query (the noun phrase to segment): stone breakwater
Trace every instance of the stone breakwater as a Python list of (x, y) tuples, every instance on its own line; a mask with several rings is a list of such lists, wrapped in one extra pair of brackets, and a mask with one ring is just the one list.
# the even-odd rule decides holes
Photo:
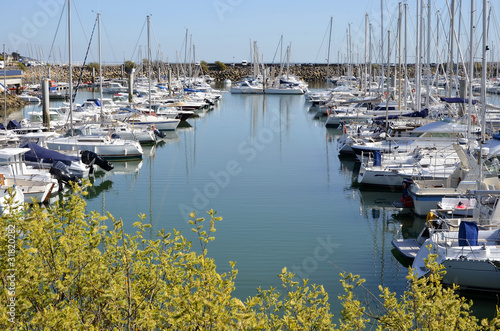
[[(7, 94), (7, 114), (9, 114), (12, 112), (16, 111), (21, 107), (27, 104), (28, 103), (14, 95)], [(3, 93), (1, 93), (0, 100), (0, 115), (3, 116), (4, 112), (4, 106), (5, 102), (4, 101), (4, 97)]]
[[(39, 83), (43, 77), (47, 77), (50, 74), (51, 79), (58, 81), (63, 81), (67, 82), (69, 79), (67, 66), (58, 66), (55, 65), (47, 67), (29, 67), (24, 71), (24, 83)], [(225, 70), (221, 71), (217, 70), (214, 65), (208, 64), (208, 71), (202, 74), (209, 75), (216, 80), (221, 81), (228, 79), (232, 81), (238, 81), (244, 77), (252, 74), (252, 70), (251, 66), (231, 65), (227, 65)], [(294, 65), (290, 67), (290, 74), (297, 76), (306, 81), (324, 81), (326, 77), (327, 65)], [(127, 74), (122, 69), (121, 65), (105, 65), (103, 68), (103, 76), (107, 79), (127, 78)], [(73, 66), (73, 82), (76, 83), (81, 75), (81, 81), (84, 83), (93, 81), (92, 70), (84, 68), (83, 73), (81, 66)], [(331, 65), (329, 69), (329, 74), (335, 76), (348, 75), (349, 70), (347, 65)], [(355, 76), (360, 77), (363, 69), (355, 66), (352, 70)], [(177, 76), (177, 64), (171, 65), (173, 78)], [(372, 70), (373, 75), (380, 75), (379, 67), (374, 65)], [(277, 73), (280, 67), (276, 65), (270, 70)], [(409, 76), (413, 77), (413, 68), (409, 68)], [(162, 69), (160, 74), (165, 75), (166, 70)], [(158, 74), (153, 69), (153, 75)], [(266, 68), (271, 68), (267, 64)]]

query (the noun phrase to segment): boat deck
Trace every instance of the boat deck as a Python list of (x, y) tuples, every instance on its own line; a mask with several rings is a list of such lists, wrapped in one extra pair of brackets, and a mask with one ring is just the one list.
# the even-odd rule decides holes
[(413, 259), (415, 258), (421, 247), (422, 246), (418, 243), (416, 238), (411, 238), (413, 239), (396, 239), (392, 241), (392, 245), (403, 255), (408, 258)]

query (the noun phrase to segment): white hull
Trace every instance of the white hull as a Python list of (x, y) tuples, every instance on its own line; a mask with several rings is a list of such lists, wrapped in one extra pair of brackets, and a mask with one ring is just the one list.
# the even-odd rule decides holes
[(110, 140), (106, 142), (99, 140), (102, 137), (96, 136), (95, 137), (89, 136), (77, 136), (75, 137), (68, 137), (52, 139), (53, 140), (47, 140), (46, 144), (49, 149), (60, 151), (80, 151), (87, 150), (95, 153), (104, 158), (141, 158), (143, 153), (142, 148), (138, 142), (118, 139), (114, 140)]
[(263, 89), (259, 88), (232, 88), (231, 91), (232, 94), (262, 94), (264, 93)]
[(304, 94), (304, 91), (300, 88), (268, 88), (264, 89), (264, 91), (265, 94), (271, 94), (290, 95), (300, 95)]
[(143, 118), (133, 117), (128, 120), (131, 126), (144, 127), (149, 127), (153, 126), (157, 129), (161, 131), (171, 131), (175, 130), (180, 122), (180, 120), (178, 119), (159, 118), (155, 116), (145, 115), (146, 117)]
[[(471, 238), (473, 244), (468, 246), (467, 235), (462, 234), (462, 239), (459, 239), (459, 232), (455, 231), (446, 231), (434, 233), (430, 239), (426, 240), (415, 258), (412, 266), (416, 271), (418, 277), (425, 275), (428, 271), (425, 266), (425, 261), (430, 253), (438, 255), (436, 261), (445, 267), (446, 273), (443, 277), (443, 283), (448, 285), (455, 284), (463, 288), (493, 291), (500, 291), (500, 245), (500, 233), (498, 229), (496, 230), (478, 230), (476, 239)], [(467, 242), (460, 247), (460, 240)]]
[(58, 188), (58, 184), (51, 182), (26, 180), (17, 178), (15, 181), (13, 179), (5, 178), (5, 185), (0, 185), (0, 189), (5, 193), (7, 192), (9, 187), (13, 187), (15, 185), (23, 194), (24, 201), (23, 202), (31, 204), (34, 200), (35, 202), (40, 203), (48, 202), (51, 195), (57, 192)]
[(402, 178), (398, 174), (391, 171), (383, 170), (378, 170), (374, 168), (382, 168), (380, 167), (372, 167), (366, 168), (362, 165), (358, 175), (358, 183), (362, 185), (378, 186), (391, 187), (402, 187)]
[[(461, 288), (466, 288), (479, 290), (500, 291), (500, 256), (496, 255), (495, 262), (486, 257), (481, 260), (465, 260), (457, 259), (444, 261), (442, 265), (446, 268), (446, 273), (443, 277), (442, 283), (449, 285), (454, 284), (459, 284)], [(485, 254), (485, 251), (478, 247), (479, 253)]]

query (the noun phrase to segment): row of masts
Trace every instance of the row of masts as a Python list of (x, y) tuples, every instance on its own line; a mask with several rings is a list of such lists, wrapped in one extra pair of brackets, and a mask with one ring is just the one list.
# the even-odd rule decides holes
[[(458, 33), (455, 28), (455, 21), (456, 11), (455, 0), (448, 4), (448, 10), (450, 18), (450, 24), (447, 43), (446, 57), (440, 52), (439, 43), (440, 29), (443, 25), (440, 12), (436, 11), (436, 30), (432, 29), (432, 1), (418, 0), (416, 4), (415, 62), (414, 60), (417, 98), (421, 96), (422, 76), (416, 74), (424, 70), (426, 79), (425, 83), (428, 91), (431, 83), (431, 66), (436, 66), (435, 76), (442, 72), (450, 83), (446, 85), (446, 96), (450, 97), (456, 87), (457, 76), (462, 76), (470, 82), (474, 69), (480, 66), (474, 60), (474, 53), (465, 60), (466, 56), (460, 46), (461, 24), (458, 25)], [(408, 78), (408, 29), (407, 25), (409, 13), (408, 4), (399, 3), (397, 27), (395, 32), (384, 29), (384, 0), (381, 0), (381, 22), (378, 70), (381, 77), (385, 76), (392, 66), (399, 82)], [(365, 92), (369, 84), (368, 79), (374, 80), (372, 72), (374, 62), (372, 54), (374, 47), (372, 40), (372, 25), (369, 21), (369, 15), (365, 14), (365, 35), (364, 62), (361, 66), (363, 73), (358, 72), (358, 77), (361, 76), (360, 83), (361, 87)], [(354, 63), (351, 36), (351, 23), (347, 28), (346, 48), (347, 52), (346, 59), (348, 76), (352, 76)], [(485, 35), (489, 27), (492, 16), (491, 6), (483, 9), (483, 16), (486, 22)], [(327, 57), (327, 77), (329, 77), (331, 32), (334, 18), (330, 18), (330, 33)], [(396, 35), (393, 43), (397, 49), (394, 53), (394, 65), (391, 65), (391, 35)], [(473, 39), (474, 33), (475, 10), (471, 14), (471, 23), (470, 34)], [(435, 63), (431, 63), (432, 49), (436, 49)], [(470, 41), (469, 54), (478, 48)], [(428, 95), (423, 102), (427, 108), (429, 104)], [(408, 100), (407, 96), (398, 95), (400, 100)], [(459, 11), (459, 21), (462, 21), (461, 9)], [(498, 76), (499, 67), (497, 62), (496, 69), (496, 75)], [(384, 90), (383, 79), (379, 82)], [(419, 98), (415, 103), (421, 105)], [(387, 51), (383, 50), (387, 44)], [(360, 64), (358, 55), (358, 69)], [(399, 92), (405, 89), (398, 88)], [(491, 58), (493, 54), (490, 49)]]

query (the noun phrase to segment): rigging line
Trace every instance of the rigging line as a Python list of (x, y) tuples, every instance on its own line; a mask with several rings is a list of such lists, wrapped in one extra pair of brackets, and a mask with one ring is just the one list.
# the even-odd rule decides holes
[[(83, 72), (85, 68), (86, 60), (91, 48), (91, 44), (92, 40), (97, 24), (98, 19), (96, 18), (93, 29), (91, 35), (87, 50), (81, 69), (80, 75), (78, 79), (78, 82), (75, 88), (75, 91), (72, 97), (72, 102), (74, 103), (78, 89), (80, 85), (83, 74)], [(70, 75), (72, 74), (71, 72)]]
[(103, 28), (108, 42), (110, 47), (111, 53), (113, 57), (114, 62), (118, 63), (117, 57), (116, 56), (114, 52), (114, 50), (112, 46), (111, 39), (110, 40), (109, 35), (103, 20), (101, 15), (101, 23)]
[(47, 64), (49, 62), (50, 58), (51, 57), (55, 42), (62, 18), (65, 11), (66, 2), (64, 2), (63, 7), (61, 11), (61, 13), (54, 37), (52, 43), (47, 60)]
[(141, 37), (147, 22), (147, 20), (145, 20), (142, 28), (138, 38), (132, 54), (131, 59), (133, 59), (139, 43)]
[(158, 50), (159, 48), (160, 50), (160, 46), (156, 38), (156, 36), (154, 30), (153, 24), (150, 21), (150, 28), (153, 36), (154, 42), (155, 40), (155, 44)]
[[(80, 17), (77, 6), (76, 5), (76, 1), (72, 3), (75, 9), (78, 19), (79, 22), (84, 36), (87, 43), (89, 43), (89, 41), (86, 34), (85, 30)], [(93, 59), (95, 60), (91, 49), (90, 51), (92, 58)]]
[(327, 27), (324, 34), (322, 41), (320, 45), (320, 49), (319, 47), (318, 52), (315, 59), (314, 63), (318, 63), (317, 60), (322, 49), (324, 42), (326, 38), (327, 33), (328, 35), (330, 25), (330, 21), (329, 19)]
[(274, 54), (273, 59), (271, 63), (272, 66), (274, 63), (275, 58), (276, 58), (277, 53), (281, 43), (281, 37), (280, 40), (277, 46), (276, 50)]

